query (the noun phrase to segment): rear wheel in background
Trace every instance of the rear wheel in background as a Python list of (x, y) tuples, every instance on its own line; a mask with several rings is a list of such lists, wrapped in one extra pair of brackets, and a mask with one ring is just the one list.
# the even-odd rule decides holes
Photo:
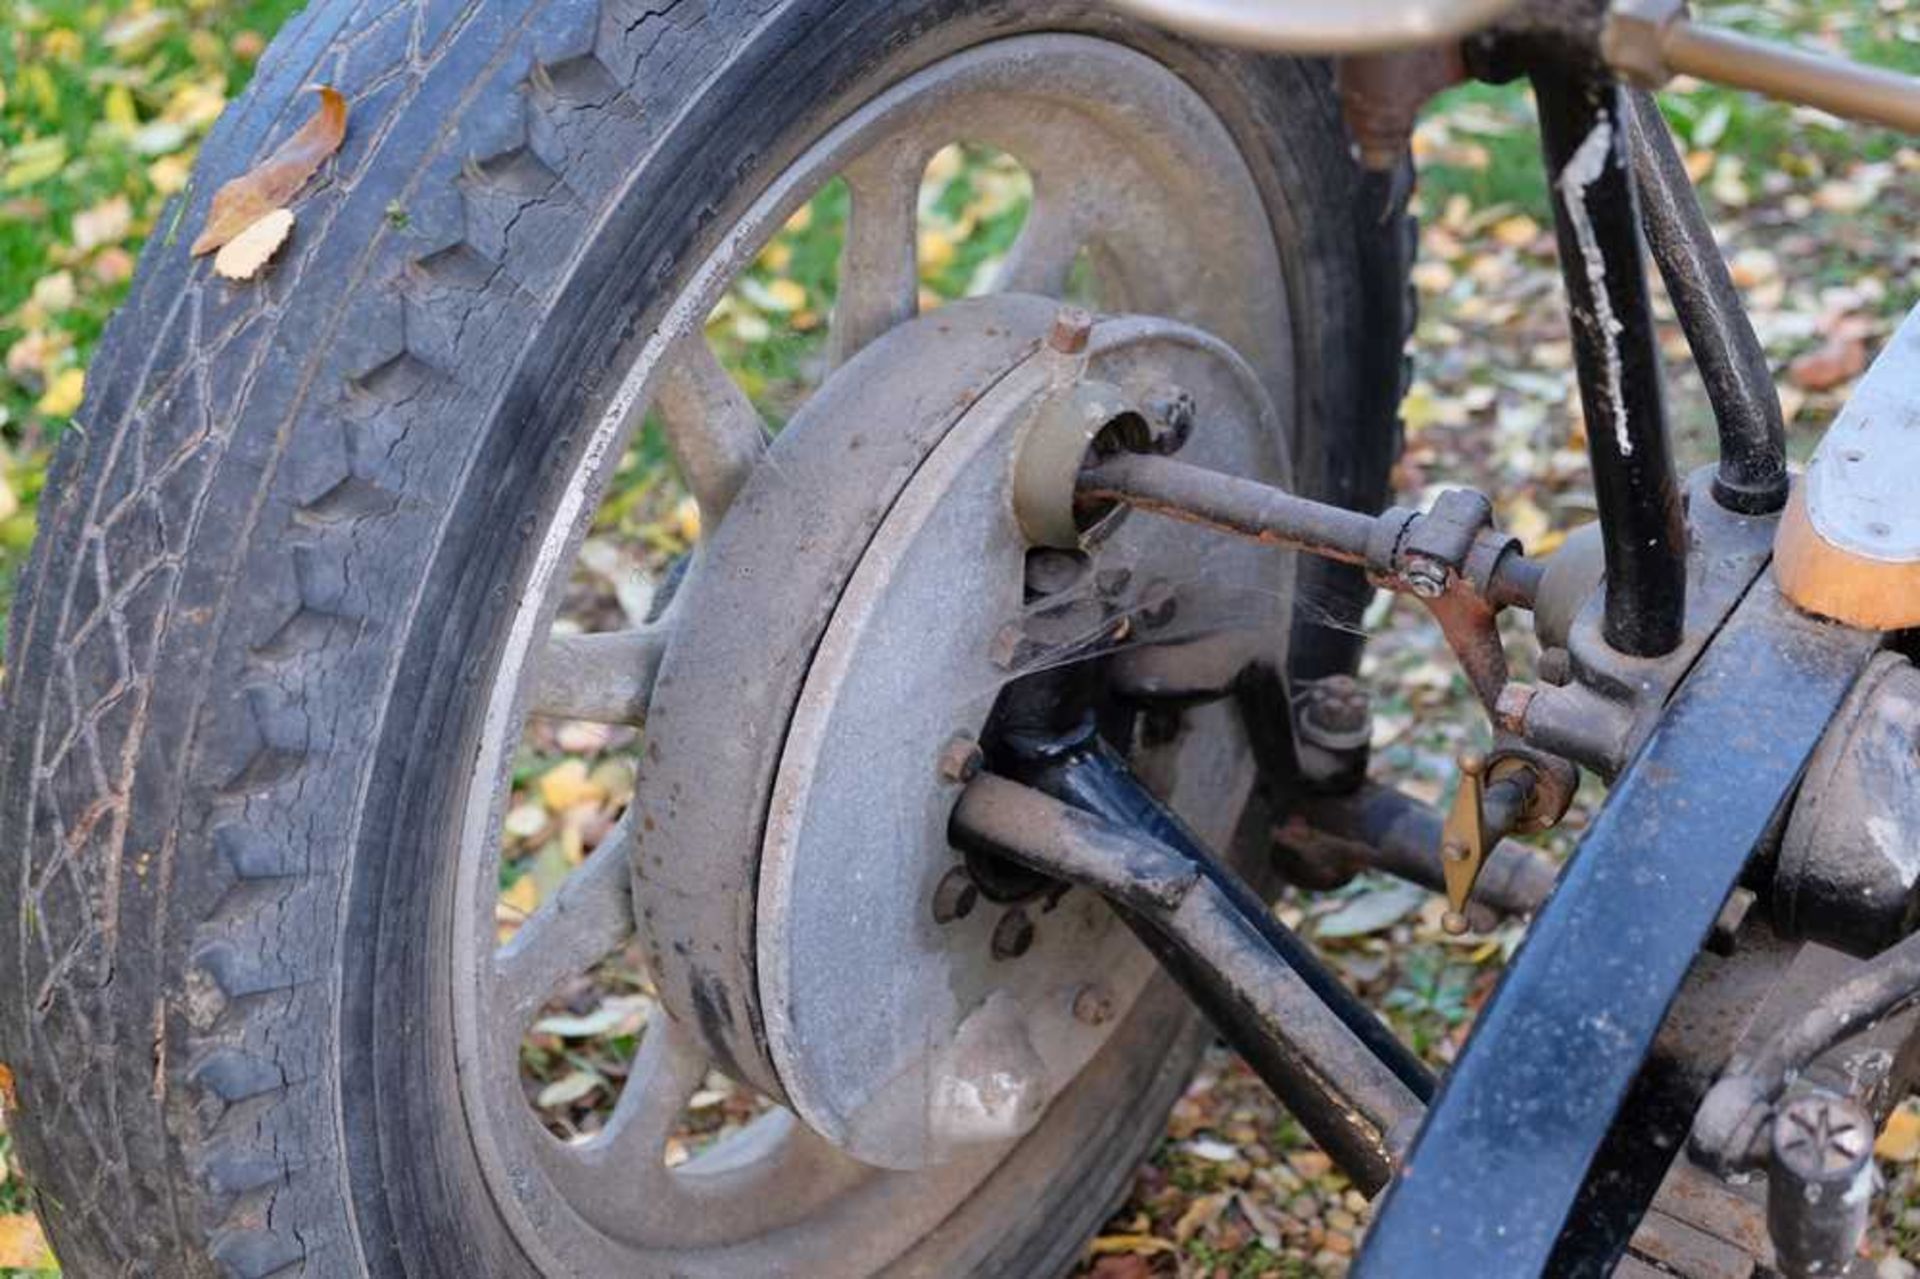
[[(824, 513), (793, 505), (768, 465), (803, 466), (830, 427), (799, 421), (764, 462), (764, 420), (713, 357), (703, 326), (745, 265), (830, 179), (844, 177), (851, 204), (822, 398), (905, 376), (886, 358), (945, 350), (924, 329), (890, 334), (919, 310), (913, 215), (927, 161), (953, 142), (995, 147), (1031, 175), (1034, 206), (990, 291), (1058, 296), (1084, 264), (1103, 309), (1167, 317), (1225, 341), (1271, 408), (1269, 448), (1302, 492), (1377, 501), (1396, 446), (1405, 232), (1348, 161), (1324, 67), (1194, 49), (1080, 4), (633, 5), (559, 0), (530, 6), (318, 4), (291, 24), (208, 145), (184, 220), (304, 118), (303, 85), (330, 82), (353, 102), (347, 146), (300, 209), (295, 243), (260, 284), (227, 285), (175, 244), (155, 244), (90, 376), (91, 398), (61, 458), (12, 637), (0, 809), (16, 931), (0, 955), (0, 1048), (18, 1080), (20, 1145), (60, 1256), (75, 1274), (958, 1273), (1052, 1273), (1067, 1265), (1153, 1140), (1201, 1039), (1183, 999), (1148, 985), (1019, 1143), (920, 1171), (877, 1172), (777, 1107), (672, 1170), (663, 1153), (712, 1066), (818, 1117), (830, 1107), (789, 1095), (797, 1058), (765, 1043), (767, 894), (757, 842), (738, 864), (675, 863), (683, 915), (640, 927), (641, 938), (734, 938), (706, 967), (638, 953), (640, 998), (657, 999), (625, 1086), (598, 1134), (569, 1144), (543, 1128), (519, 1085), (519, 1030), (560, 984), (631, 948), (625, 872), (643, 856), (616, 830), (527, 922), (499, 920), (501, 810), (517, 745), (541, 712), (633, 723), (664, 697), (642, 743), (669, 752), (754, 703), (706, 706), (669, 687), (776, 680), (667, 630), (727, 594), (728, 548), (840, 529), (861, 561), (962, 416), (923, 408), (918, 443)], [(552, 641), (576, 548), (649, 414), (700, 507), (706, 542), (655, 631)], [(954, 310), (974, 331), (977, 380), (1007, 381), (1031, 350), (1048, 308), (989, 298)], [(791, 760), (739, 761), (751, 822)], [(667, 765), (642, 763), (636, 813), (663, 806)], [(809, 671), (786, 671), (777, 713), (797, 715)], [(1340, 660), (1311, 634), (1294, 646), (1296, 664)], [(687, 768), (718, 779), (732, 764), (694, 751)], [(993, 691), (946, 672), (957, 705)], [(1224, 727), (1205, 741), (1228, 763), (1241, 757)], [(737, 1015), (710, 1016), (703, 972)], [(811, 653), (804, 625), (769, 645)], [(835, 591), (860, 565), (822, 566)]]

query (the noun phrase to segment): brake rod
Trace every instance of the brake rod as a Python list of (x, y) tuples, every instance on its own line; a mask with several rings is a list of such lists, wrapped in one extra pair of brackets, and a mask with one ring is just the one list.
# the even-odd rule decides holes
[[(1419, 1090), (1403, 1076), (1406, 1064), (1388, 1060), (1352, 1026), (1336, 1003), (1353, 1004), (1381, 1033), (1386, 1029), (1304, 950), (1288, 955), (1275, 945), (1274, 932), (1286, 932), (1250, 891), (1235, 893), (1233, 874), (1196, 846), (1179, 851), (1158, 839), (1004, 777), (983, 773), (970, 782), (954, 810), (950, 829), (955, 845), (1007, 857), (1033, 870), (1100, 891), (1314, 1138), (1368, 1194), (1374, 1194), (1393, 1176), (1396, 1148), (1412, 1137), (1434, 1084), (1424, 1068), (1412, 1063)], [(1328, 983), (1346, 999), (1328, 1000)]]
[[(1112, 456), (1081, 471), (1075, 501), (1090, 506), (1117, 502), (1249, 539), (1367, 568), (1379, 584), (1432, 599), (1443, 593), (1449, 579), (1464, 579), (1493, 606), (1531, 608), (1544, 570), (1542, 563), (1525, 555), (1516, 540), (1491, 529), (1490, 508), (1482, 494), (1453, 490), (1429, 514), (1397, 509), (1376, 517), (1295, 495), (1277, 487), (1157, 455), (1129, 453)], [(1458, 507), (1460, 512), (1443, 509), (1449, 498), (1459, 498)]]

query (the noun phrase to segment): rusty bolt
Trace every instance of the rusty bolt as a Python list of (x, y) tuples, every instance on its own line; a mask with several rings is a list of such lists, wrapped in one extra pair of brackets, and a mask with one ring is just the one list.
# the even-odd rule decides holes
[(1426, 557), (1415, 557), (1408, 563), (1402, 575), (1409, 589), (1418, 597), (1424, 599), (1436, 599), (1445, 593), (1449, 571), (1445, 565)]
[(996, 960), (1016, 959), (1024, 955), (1032, 946), (1035, 935), (1035, 928), (1023, 909), (1015, 907), (1006, 912), (996, 926), (991, 939), (991, 953)]
[(1505, 731), (1518, 735), (1524, 735), (1526, 718), (1532, 701), (1536, 695), (1536, 690), (1531, 686), (1510, 682), (1503, 687), (1496, 700), (1494, 718), (1499, 727)]
[(955, 922), (966, 917), (976, 907), (980, 891), (965, 867), (954, 867), (943, 876), (936, 887), (932, 902), (932, 911), (935, 921), (943, 925)]
[(1085, 1025), (1098, 1027), (1112, 1020), (1115, 1010), (1112, 995), (1105, 987), (1097, 984), (1089, 984), (1079, 988), (1073, 999), (1072, 1010), (1075, 1019)]
[(971, 781), (980, 771), (985, 757), (978, 743), (971, 735), (957, 734), (949, 740), (940, 753), (938, 767), (940, 776), (949, 782), (960, 783)]
[(1048, 346), (1056, 352), (1067, 355), (1079, 355), (1087, 349), (1095, 319), (1091, 313), (1081, 307), (1065, 306), (1057, 312), (1047, 339)]

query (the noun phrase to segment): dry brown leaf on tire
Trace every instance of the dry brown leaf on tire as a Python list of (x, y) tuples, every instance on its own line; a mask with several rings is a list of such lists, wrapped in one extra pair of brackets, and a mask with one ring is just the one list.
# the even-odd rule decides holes
[(268, 213), (221, 247), (215, 258), (214, 267), (216, 274), (228, 280), (245, 281), (253, 279), (286, 241), (294, 225), (294, 215), (287, 208), (279, 208)]
[(283, 208), (344, 140), (348, 113), (345, 98), (330, 86), (315, 86), (322, 103), (312, 118), (259, 165), (221, 187), (214, 197), (203, 230), (190, 249), (195, 257), (220, 249), (276, 210)]

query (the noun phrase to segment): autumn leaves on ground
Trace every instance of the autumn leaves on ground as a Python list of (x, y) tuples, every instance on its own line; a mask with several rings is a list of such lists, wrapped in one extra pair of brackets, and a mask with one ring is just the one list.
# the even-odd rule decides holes
[[(188, 183), (194, 149), (297, 0), (10, 0), (0, 23), (0, 606), (29, 541), (51, 451), (82, 401), (87, 361), (148, 237), (201, 237), (209, 228), (169, 225), (168, 201)], [(1438, 485), (1471, 483), (1495, 495), (1504, 525), (1544, 552), (1594, 510), (1529, 105), (1521, 89), (1472, 87), (1450, 93), (1422, 126), (1416, 379), (1404, 406), (1410, 445), (1397, 479), (1403, 501), (1422, 502)], [(1894, 137), (1705, 87), (1681, 84), (1664, 101), (1778, 374), (1796, 458), (1805, 456), (1897, 319), (1920, 297), (1920, 150)], [(1091, 1250), (1085, 1267), (1105, 1279), (1153, 1275), (1294, 1276), (1344, 1271), (1364, 1230), (1368, 1207), (1238, 1062), (1216, 1050), (1171, 1118), (1165, 1140)], [(1451, 1059), (1519, 933), (1448, 939), (1432, 896), (1366, 878), (1335, 893), (1286, 899), (1279, 908), (1436, 1065)], [(818, 378), (847, 196), (834, 183), (787, 227), (713, 316), (709, 336), (743, 385), (777, 423)], [(604, 835), (632, 794), (633, 732), (576, 724), (537, 724), (525, 743), (505, 828), (509, 856), (498, 908), (509, 933)], [(1415, 611), (1382, 599), (1368, 615), (1377, 775), (1435, 802), (1447, 795), (1455, 752), (1484, 730), (1436, 632)], [(645, 440), (627, 460), (585, 546), (563, 615), (589, 631), (644, 618), (667, 566), (699, 538), (699, 519), (656, 444)], [(529, 1101), (559, 1133), (592, 1128), (622, 1081), (652, 1005), (637, 965), (612, 962), (563, 992), (541, 1017), (523, 1055)], [(1029, 187), (1008, 157), (955, 146), (931, 166), (920, 206), (924, 306), (977, 289), (1019, 230)], [(1766, 0), (1705, 10), (1749, 29), (1920, 71), (1920, 0)], [(1920, 1111), (1902, 1111), (1881, 1141), (1892, 1192), (1871, 1245), (1882, 1277), (1911, 1279), (1920, 1249)], [(1661, 328), (1679, 450), (1690, 465), (1708, 457), (1713, 422), (1672, 323)], [(12, 1162), (0, 1177), (0, 1272), (51, 1266)], [(747, 1121), (761, 1104), (716, 1075), (696, 1097), (670, 1160)], [(235, 274), (272, 270), (269, 221), (299, 217), (297, 184), (264, 192), (230, 230), (264, 255)], [(1578, 835), (1579, 813), (1550, 846), (1563, 853)]]

